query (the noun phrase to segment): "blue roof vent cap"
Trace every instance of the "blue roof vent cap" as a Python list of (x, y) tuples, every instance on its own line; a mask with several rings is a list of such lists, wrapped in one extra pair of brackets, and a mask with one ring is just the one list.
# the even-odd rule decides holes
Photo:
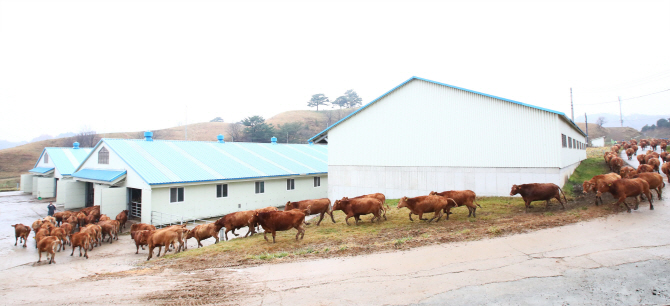
[(220, 133), (217, 137), (218, 142), (221, 143), (225, 143), (224, 138), (225, 137), (221, 134)]
[(73, 145), (73, 149), (77, 149), (81, 148), (78, 146), (80, 146), (79, 142), (74, 142)]
[(309, 140), (311, 141), (308, 141), (309, 146), (310, 145), (314, 145), (313, 141)]
[(277, 144), (277, 138), (273, 136), (271, 139), (271, 143), (273, 144)]
[(153, 141), (153, 133), (150, 131), (146, 131), (144, 134), (145, 140), (148, 141)]

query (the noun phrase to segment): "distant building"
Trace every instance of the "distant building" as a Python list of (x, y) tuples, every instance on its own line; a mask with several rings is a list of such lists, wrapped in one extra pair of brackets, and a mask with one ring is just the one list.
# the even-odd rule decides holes
[(290, 201), (327, 197), (328, 178), (327, 167), (328, 147), (304, 144), (278, 144), (273, 136), (273, 143), (259, 143), (223, 142), (223, 136), (219, 135), (219, 142), (154, 140), (152, 132), (146, 132), (144, 140), (132, 139), (102, 139), (94, 148), (72, 175), (75, 183), (67, 183), (68, 194), (80, 194), (76, 199), (69, 200), (68, 207), (100, 205), (102, 213), (112, 217), (129, 208), (131, 216), (141, 218), (142, 222), (156, 224), (173, 221), (214, 217), (237, 211), (255, 209), (270, 206), (281, 206)]
[(73, 182), (71, 175), (91, 151), (91, 148), (80, 148), (78, 142), (74, 142), (72, 148), (52, 147), (43, 148), (43, 151), (33, 169), (29, 170), (29, 173), (21, 175), (21, 179), (20, 190), (27, 193), (31, 193), (35, 198), (39, 197), (46, 198), (56, 197), (56, 204), (65, 204), (67, 196), (66, 192), (63, 188), (65, 182)]
[(604, 147), (605, 139), (604, 135), (603, 137), (596, 138), (591, 140), (591, 146), (594, 147)]
[(492, 196), (508, 196), (513, 184), (551, 182), (562, 186), (568, 177), (586, 156), (585, 145), (585, 133), (563, 113), (417, 77), (413, 77), (309, 139), (315, 143), (328, 144), (329, 198), (333, 199), (377, 192), (385, 193), (388, 198), (425, 195), (432, 191), (471, 189), (479, 195)]

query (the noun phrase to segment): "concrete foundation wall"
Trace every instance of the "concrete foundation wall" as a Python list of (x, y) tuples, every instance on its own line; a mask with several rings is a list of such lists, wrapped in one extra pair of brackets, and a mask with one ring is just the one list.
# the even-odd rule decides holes
[(331, 201), (347, 196), (349, 197), (378, 192), (384, 193), (388, 199), (395, 199), (404, 196), (415, 196), (426, 195), (431, 191), (460, 190), (468, 189), (474, 191), (479, 196), (509, 196), (512, 185), (528, 183), (552, 183), (563, 186), (567, 176), (572, 173), (579, 164), (579, 162), (562, 169), (556, 168), (467, 168), (445, 167), (403, 167), (349, 166), (329, 166), (329, 176), (328, 193)]

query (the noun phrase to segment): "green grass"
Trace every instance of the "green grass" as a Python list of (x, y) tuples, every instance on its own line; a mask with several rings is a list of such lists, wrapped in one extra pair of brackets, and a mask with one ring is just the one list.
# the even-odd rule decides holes
[(594, 176), (607, 173), (610, 171), (606, 164), (603, 157), (592, 157), (585, 160), (584, 159), (581, 163), (576, 169), (564, 186), (563, 189), (566, 195), (570, 197), (574, 197), (574, 186), (581, 186), (583, 182), (589, 180)]

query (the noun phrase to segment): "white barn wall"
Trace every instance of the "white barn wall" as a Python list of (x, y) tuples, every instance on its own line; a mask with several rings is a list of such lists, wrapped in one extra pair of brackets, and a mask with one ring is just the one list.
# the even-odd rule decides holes
[[(558, 124), (560, 120), (556, 114), (420, 80), (413, 80), (328, 132), (329, 150), (329, 165), (343, 166), (354, 165), (377, 166), (440, 166), (463, 167), (560, 167), (559, 150), (549, 150), (561, 145)], [(481, 139), (486, 141), (472, 142)]]
[[(161, 188), (154, 186), (151, 198), (151, 210), (158, 212), (182, 216), (186, 218), (204, 218), (222, 215), (238, 211), (256, 209), (271, 206), (283, 206), (288, 201), (294, 201), (327, 197), (328, 189), (328, 176), (321, 176), (321, 187), (313, 187), (313, 176), (306, 177), (295, 177), (295, 190), (286, 190), (286, 178), (270, 179), (264, 179), (265, 185), (265, 194), (255, 194), (255, 181), (228, 182), (228, 198), (216, 198), (216, 185), (226, 182), (198, 185), (184, 185), (184, 202), (170, 203), (170, 187)], [(145, 209), (143, 205), (143, 215)]]
[(109, 152), (109, 164), (98, 164), (98, 152), (102, 147), (106, 147), (103, 142), (102, 146), (97, 147), (91, 156), (84, 163), (80, 168), (83, 169), (112, 170), (126, 170), (127, 172), (125, 181), (119, 186), (140, 189), (150, 189), (149, 185), (132, 169), (113, 151), (108, 146), (107, 148)]
[[(562, 147), (562, 141), (559, 134), (558, 136), (559, 141), (557, 142), (559, 146), (561, 155), (561, 161), (560, 168), (564, 168), (579, 162), (584, 159), (586, 159), (586, 149), (580, 149), (570, 148), (570, 144), (565, 148)], [(559, 120), (559, 124), (560, 134), (564, 134), (568, 137), (570, 137), (585, 144), (586, 142), (586, 138), (578, 132), (566, 122), (563, 120)]]

